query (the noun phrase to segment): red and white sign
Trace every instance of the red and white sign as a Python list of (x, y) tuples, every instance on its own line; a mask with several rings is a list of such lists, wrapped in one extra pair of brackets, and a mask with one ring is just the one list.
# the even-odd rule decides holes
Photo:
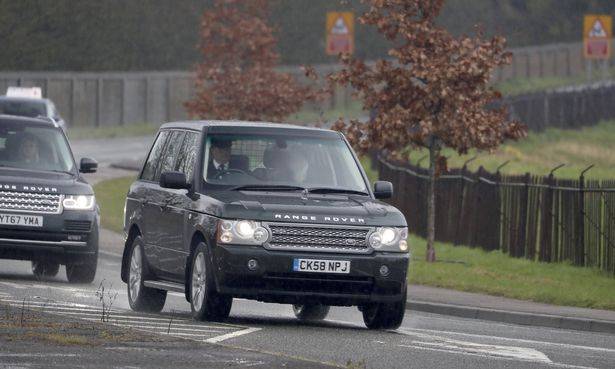
[(605, 15), (586, 15), (584, 19), (584, 56), (588, 59), (609, 59), (611, 54), (612, 30), (612, 20), (611, 16)]

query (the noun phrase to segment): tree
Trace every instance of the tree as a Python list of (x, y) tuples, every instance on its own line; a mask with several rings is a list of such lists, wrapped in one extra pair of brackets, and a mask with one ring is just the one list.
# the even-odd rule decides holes
[(385, 150), (400, 159), (407, 148), (429, 147), (430, 160), (429, 171), (427, 261), (435, 261), (435, 250), (433, 246), (435, 235), (435, 181), (438, 173), (446, 168), (446, 159), (439, 154), (443, 146), (451, 147), (462, 155), (472, 148), (487, 150), (495, 148), (506, 139), (516, 139), (526, 135), (526, 128), (518, 122), (509, 121), (506, 109), (491, 107), (501, 96), (489, 83), (492, 71), (497, 67), (510, 63), (512, 54), (505, 51), (505, 38), (497, 36), (485, 40), (479, 30), (475, 36), (455, 37), (435, 23), (442, 8), (444, 0), (364, 0), (370, 4), (369, 10), (358, 19), (363, 24), (375, 26), (393, 45), (389, 52), (390, 60), (378, 60), (373, 66), (346, 55), (341, 56), (342, 70), (329, 76), (331, 83), (352, 86), (366, 111), (374, 112), (374, 118), (368, 123), (338, 120), (333, 127), (342, 131), (361, 153), (371, 149)]
[(201, 40), (202, 63), (198, 66), (195, 98), (185, 104), (190, 115), (205, 118), (278, 121), (299, 110), (306, 101), (315, 100), (321, 95), (309, 87), (298, 84), (290, 74), (277, 72), (274, 68), (278, 64), (279, 56), (275, 50), (276, 40), (272, 29), (267, 23), (269, 8), (268, 0), (216, 0), (212, 8), (203, 13), (201, 25)]

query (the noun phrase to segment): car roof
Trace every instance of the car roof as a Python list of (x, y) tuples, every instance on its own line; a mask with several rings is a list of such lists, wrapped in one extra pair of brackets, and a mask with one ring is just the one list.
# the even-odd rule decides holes
[(231, 120), (227, 121), (217, 120), (194, 120), (192, 121), (183, 121), (171, 122), (163, 124), (160, 129), (183, 129), (202, 130), (205, 128), (235, 128), (279, 130), (281, 129), (286, 130), (314, 132), (329, 133), (339, 134), (337, 132), (327, 129), (282, 123), (243, 121), (239, 121)]
[(57, 128), (59, 127), (52, 119), (44, 117), (36, 118), (12, 115), (0, 114), (0, 123), (27, 124), (44, 126)]

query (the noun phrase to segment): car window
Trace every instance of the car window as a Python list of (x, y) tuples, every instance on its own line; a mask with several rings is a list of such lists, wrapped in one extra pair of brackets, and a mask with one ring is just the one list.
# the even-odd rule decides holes
[(175, 166), (175, 170), (184, 173), (189, 181), (191, 180), (193, 175), (194, 165), (198, 151), (198, 147), (197, 143), (199, 135), (193, 132), (187, 132), (181, 149), (178, 155), (177, 161)]
[(4, 114), (11, 115), (33, 117), (43, 116), (47, 116), (47, 109), (45, 103), (41, 101), (37, 100), (26, 100), (0, 99), (0, 114)]
[(172, 131), (169, 138), (167, 140), (168, 142), (164, 151), (164, 155), (162, 157), (162, 161), (160, 167), (156, 176), (156, 180), (159, 179), (161, 174), (165, 172), (169, 172), (174, 170), (174, 165), (184, 138), (185, 131)]
[(203, 161), (205, 188), (218, 188), (222, 186), (259, 185), (281, 185), (312, 188), (319, 187), (331, 187), (366, 192), (367, 188), (360, 171), (350, 149), (344, 141), (338, 138), (317, 138), (298, 136), (285, 136), (262, 134), (255, 135), (211, 134), (207, 137)]
[(152, 148), (148, 158), (144, 166), (143, 173), (142, 171), (141, 179), (150, 181), (154, 181), (156, 180), (155, 176), (166, 141), (170, 131), (161, 131), (158, 136)]
[(12, 167), (26, 169), (51, 171), (72, 172), (75, 170), (73, 157), (65, 137), (60, 130), (54, 128), (28, 125), (24, 123), (18, 123), (2, 122), (0, 125), (0, 166), (5, 167)]

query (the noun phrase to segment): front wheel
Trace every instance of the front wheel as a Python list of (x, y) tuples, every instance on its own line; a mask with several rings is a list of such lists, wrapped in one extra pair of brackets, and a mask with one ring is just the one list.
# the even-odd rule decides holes
[(80, 260), (76, 263), (66, 264), (66, 272), (67, 278), (70, 283), (91, 283), (94, 279), (96, 274), (97, 266), (97, 253), (93, 254), (95, 255), (90, 255)]
[(59, 271), (60, 264), (55, 262), (46, 261), (40, 260), (32, 260), (32, 271), (36, 278), (40, 279), (44, 277), (53, 277), (57, 275)]
[(306, 304), (302, 305), (294, 304), (293, 307), (293, 311), (295, 315), (299, 320), (304, 321), (319, 321), (325, 319), (329, 312), (330, 308), (329, 306), (320, 304)]
[(406, 292), (404, 292), (401, 300), (391, 303), (373, 303), (362, 307), (361, 309), (365, 325), (370, 329), (380, 329), (384, 330), (397, 329), (401, 324), (405, 315), (406, 299)]
[(141, 237), (136, 237), (131, 247), (130, 254), (129, 274), (127, 288), (129, 304), (132, 310), (146, 312), (159, 312), (163, 309), (166, 299), (167, 291), (145, 287), (143, 283), (148, 274), (146, 259), (143, 254), (143, 245)]
[(229, 316), (232, 305), (232, 297), (221, 295), (215, 291), (215, 286), (213, 282), (213, 275), (207, 264), (207, 248), (204, 243), (200, 243), (196, 248), (191, 259), (189, 291), (192, 315), (196, 320), (219, 321), (225, 320)]

